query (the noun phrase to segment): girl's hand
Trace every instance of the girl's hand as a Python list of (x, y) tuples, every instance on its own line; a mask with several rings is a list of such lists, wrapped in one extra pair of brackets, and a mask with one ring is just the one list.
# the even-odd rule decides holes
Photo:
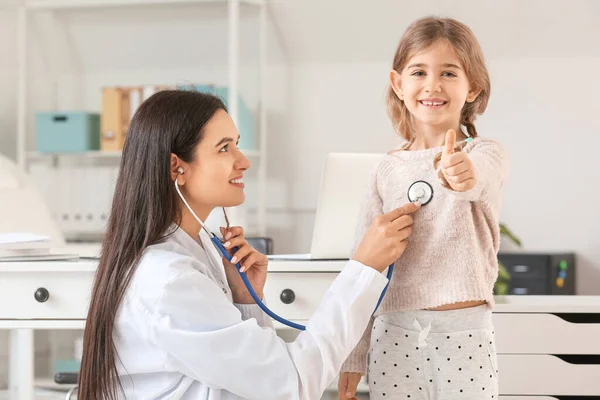
[(451, 129), (447, 131), (445, 139), (445, 147), (441, 159), (441, 173), (446, 184), (453, 190), (457, 192), (462, 192), (467, 191), (474, 187), (476, 183), (476, 172), (473, 164), (467, 153), (455, 150), (456, 140), (456, 132)]
[[(239, 262), (241, 266), (241, 272), (245, 273), (253, 288), (260, 299), (263, 299), (263, 291), (266, 280), (268, 261), (266, 256), (250, 246), (244, 237), (244, 232), (242, 227), (231, 227), (228, 229), (221, 226), (220, 230), (225, 240), (224, 246), (232, 257), (231, 263), (223, 256), (223, 263), (228, 283), (232, 292), (234, 302), (240, 304), (248, 304), (255, 303), (243, 282), (235, 264)], [(235, 247), (237, 251), (233, 252)]]
[(338, 400), (358, 400), (356, 394), (357, 388), (362, 376), (358, 373), (342, 372), (339, 377), (338, 384)]

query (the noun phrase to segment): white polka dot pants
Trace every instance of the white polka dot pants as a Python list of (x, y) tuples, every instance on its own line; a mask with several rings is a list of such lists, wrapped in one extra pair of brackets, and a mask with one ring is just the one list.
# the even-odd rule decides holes
[(464, 400), (498, 399), (498, 372), (493, 325), (491, 312), (487, 305), (465, 309), (446, 311), (421, 311), (392, 313), (379, 316), (374, 322), (371, 340), (368, 377), (371, 400), (391, 399)]

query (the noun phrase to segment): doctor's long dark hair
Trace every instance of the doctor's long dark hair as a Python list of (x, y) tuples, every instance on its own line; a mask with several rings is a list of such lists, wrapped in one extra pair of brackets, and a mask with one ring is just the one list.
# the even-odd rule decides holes
[(84, 336), (83, 355), (79, 379), (78, 399), (83, 400), (116, 400), (122, 388), (117, 373), (118, 356), (113, 339), (115, 319), (127, 288), (143, 251), (146, 247), (164, 241), (164, 236), (171, 223), (181, 221), (181, 215), (170, 171), (170, 154), (175, 154), (185, 162), (193, 162), (195, 149), (202, 139), (203, 128), (218, 110), (226, 108), (221, 100), (211, 95), (196, 92), (171, 90), (156, 93), (144, 102), (132, 118), (123, 150), (119, 172), (100, 259), (94, 282)]

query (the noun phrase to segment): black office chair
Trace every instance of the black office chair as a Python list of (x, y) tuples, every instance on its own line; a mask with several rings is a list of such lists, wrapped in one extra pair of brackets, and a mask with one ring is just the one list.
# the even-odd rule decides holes
[(68, 391), (66, 396), (66, 400), (71, 400), (72, 395), (77, 391), (78, 376), (77, 372), (61, 372), (55, 374), (54, 379), (55, 383), (59, 384), (63, 384), (76, 385)]
[(266, 237), (246, 237), (247, 242), (258, 251), (266, 255), (270, 255), (273, 254), (273, 242), (272, 238)]

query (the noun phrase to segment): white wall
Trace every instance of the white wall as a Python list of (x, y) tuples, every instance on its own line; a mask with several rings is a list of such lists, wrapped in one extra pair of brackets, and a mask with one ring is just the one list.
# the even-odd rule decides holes
[[(600, 98), (592, 94), (600, 91), (600, 80), (595, 72), (600, 68), (600, 57), (561, 58), (558, 53), (555, 58), (508, 60), (499, 61), (492, 64), (495, 91), (489, 113), (482, 121), (482, 128), (505, 142), (512, 154), (512, 173), (506, 193), (503, 219), (523, 239), (526, 250), (547, 251), (573, 251), (577, 254), (578, 272), (577, 287), (581, 294), (600, 294), (600, 212), (597, 205), (600, 200), (600, 185), (596, 171), (597, 150), (600, 146), (600, 122), (596, 116), (600, 107)], [(578, 71), (575, 78), (572, 74), (574, 70)]]

